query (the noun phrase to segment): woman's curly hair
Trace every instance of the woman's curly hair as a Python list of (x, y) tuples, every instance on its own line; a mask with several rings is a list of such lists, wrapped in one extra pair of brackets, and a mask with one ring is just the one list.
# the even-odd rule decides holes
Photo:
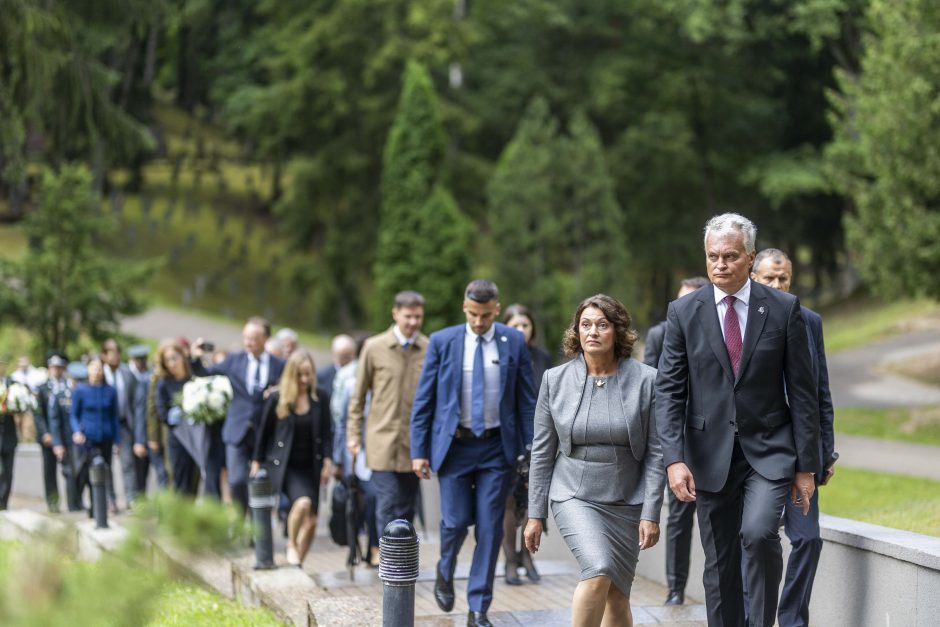
[(583, 352), (578, 329), (583, 312), (588, 308), (596, 308), (602, 311), (607, 320), (614, 326), (615, 337), (614, 348), (615, 357), (619, 359), (629, 358), (632, 354), (633, 347), (639, 337), (631, 327), (633, 320), (625, 307), (619, 300), (604, 294), (597, 294), (582, 301), (579, 305), (570, 324), (564, 333), (563, 348), (567, 357), (573, 357)]

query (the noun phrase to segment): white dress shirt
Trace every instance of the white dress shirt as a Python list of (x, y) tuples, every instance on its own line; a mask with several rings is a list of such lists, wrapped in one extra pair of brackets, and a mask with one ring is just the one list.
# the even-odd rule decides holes
[[(499, 406), (500, 392), (500, 374), (499, 353), (496, 342), (495, 331), (495, 324), (483, 336), (484, 375), (485, 387), (484, 412), (484, 428), (488, 429), (500, 426)], [(474, 362), (476, 352), (478, 335), (474, 332), (468, 323), (465, 332), (462, 386), (460, 426), (472, 429), (472, 389)]]
[[(268, 381), (270, 362), (270, 354), (264, 351), (259, 358), (248, 352), (248, 364), (246, 376), (246, 386), (249, 394), (253, 394), (267, 387)], [(256, 371), (260, 366), (259, 388), (256, 390), (254, 386)]]
[(404, 347), (407, 343), (409, 346), (414, 345), (415, 340), (417, 339), (418, 333), (416, 333), (409, 338), (405, 337), (400, 329), (397, 324), (393, 326), (393, 332), (397, 339), (400, 345)]
[[(742, 288), (734, 294), (735, 300), (735, 311), (737, 315), (739, 324), (742, 342), (744, 341), (749, 305), (749, 300), (751, 288), (751, 282), (749, 278)], [(728, 295), (716, 286), (713, 286), (720, 328), (723, 336), (725, 335), (724, 322), (724, 317), (727, 310), (727, 304), (723, 301)]]

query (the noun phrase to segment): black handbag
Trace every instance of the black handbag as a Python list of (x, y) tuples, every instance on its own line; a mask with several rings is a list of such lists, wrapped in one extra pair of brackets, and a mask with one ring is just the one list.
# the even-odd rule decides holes
[(348, 496), (348, 490), (344, 479), (336, 482), (333, 489), (331, 499), (332, 507), (332, 511), (329, 523), (329, 527), (331, 539), (339, 546), (347, 546), (347, 528), (346, 511)]

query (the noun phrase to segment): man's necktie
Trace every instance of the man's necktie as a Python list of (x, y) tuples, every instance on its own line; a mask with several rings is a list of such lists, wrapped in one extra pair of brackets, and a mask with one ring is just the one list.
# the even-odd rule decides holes
[(484, 368), (483, 337), (477, 336), (477, 345), (475, 353), (473, 365), (472, 388), (471, 424), (473, 433), (478, 437), (481, 437), (485, 429), (484, 412), (485, 400), (485, 379)]
[(411, 343), (409, 342), (404, 342), (406, 343), (402, 344), (403, 351), (407, 353), (410, 349)]
[(724, 316), (724, 337), (733, 372), (736, 378), (738, 369), (743, 345), (738, 317), (734, 307), (735, 300), (735, 296), (726, 296), (724, 300), (728, 306)]
[(255, 365), (255, 372), (254, 374), (251, 393), (253, 394), (258, 392), (261, 388), (261, 364), (260, 360), (256, 360)]

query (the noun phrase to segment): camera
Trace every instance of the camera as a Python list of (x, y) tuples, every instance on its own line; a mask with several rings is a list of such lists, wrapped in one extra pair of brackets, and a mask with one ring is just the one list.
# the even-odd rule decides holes
[(214, 352), (215, 348), (215, 344), (213, 342), (209, 341), (203, 341), (201, 345), (204, 351), (209, 353)]

